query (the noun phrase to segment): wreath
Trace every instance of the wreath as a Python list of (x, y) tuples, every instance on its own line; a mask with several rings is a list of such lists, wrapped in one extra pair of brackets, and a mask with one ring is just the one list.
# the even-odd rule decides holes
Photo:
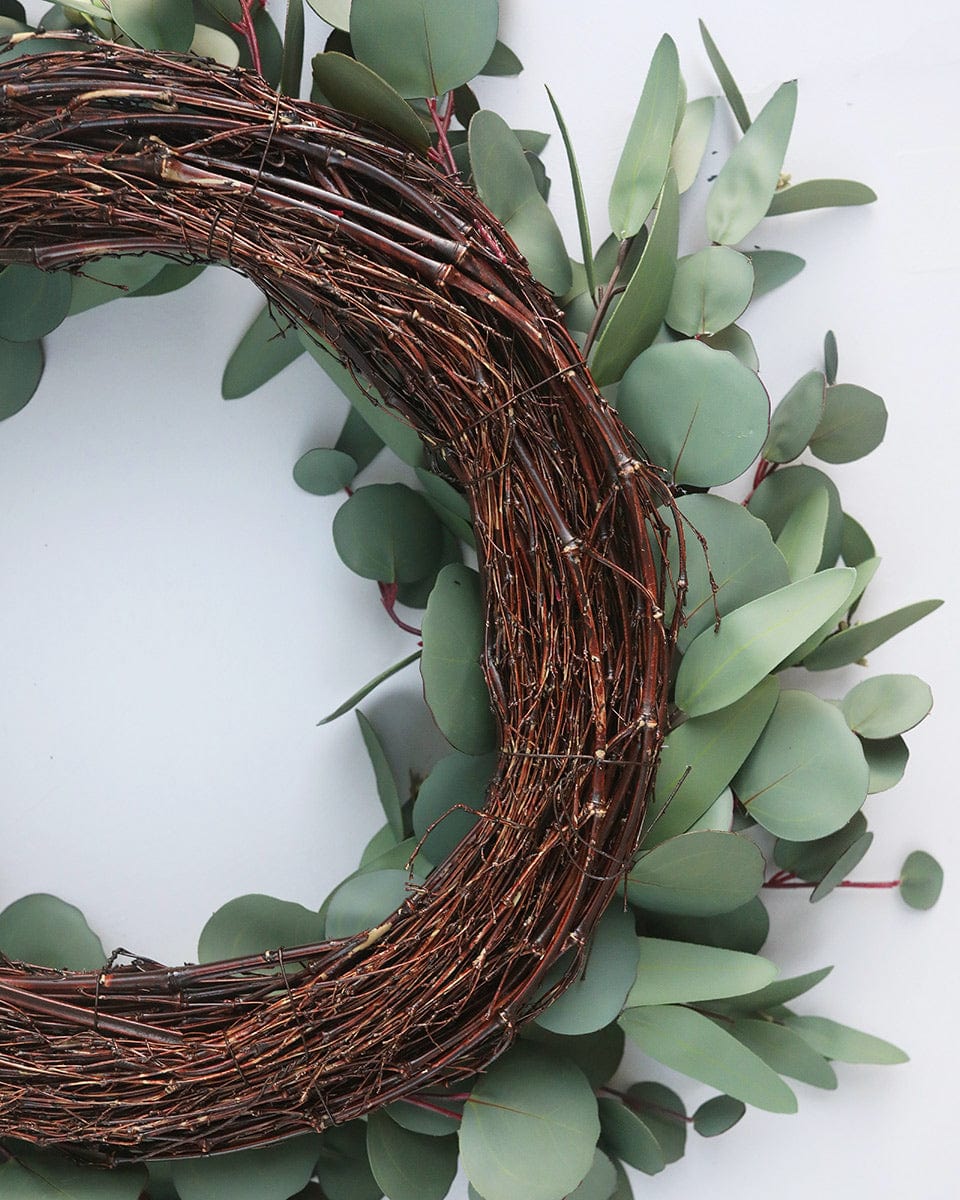
[[(375, 726), (357, 711), (386, 817), (354, 873), (314, 912), (263, 897), (240, 897), (215, 913), (201, 935), (199, 963), (171, 968), (143, 957), (107, 956), (77, 910), (50, 896), (27, 896), (0, 913), (0, 1182), (19, 1196), (210, 1197), (444, 1197), (460, 1163), (484, 1200), (629, 1196), (625, 1165), (653, 1175), (683, 1154), (688, 1121), (705, 1137), (730, 1129), (751, 1105), (778, 1113), (797, 1108), (788, 1079), (835, 1087), (834, 1061), (895, 1063), (905, 1056), (885, 1040), (791, 1008), (826, 972), (782, 980), (759, 952), (767, 933), (761, 887), (809, 888), (814, 901), (843, 886), (870, 846), (863, 801), (902, 777), (908, 732), (931, 708), (930, 688), (911, 675), (868, 676), (834, 704), (779, 680), (788, 666), (823, 671), (852, 664), (938, 606), (927, 600), (865, 623), (854, 616), (879, 561), (827, 475), (798, 456), (839, 464), (869, 453), (884, 437), (887, 410), (875, 392), (838, 380), (835, 340), (770, 414), (751, 339), (737, 322), (753, 298), (788, 281), (804, 264), (781, 250), (737, 250), (764, 216), (874, 200), (868, 187), (835, 179), (788, 185), (782, 174), (797, 88), (785, 83), (752, 119), (708, 30), (703, 41), (742, 137), (711, 183), (705, 214), (709, 246), (678, 259), (680, 198), (699, 173), (716, 107), (712, 97), (688, 102), (673, 41), (656, 46), (610, 192), (611, 236), (594, 252), (572, 141), (552, 96), (576, 200), (581, 254), (572, 260), (547, 203), (541, 135), (515, 131), (475, 100), (472, 77), (521, 69), (498, 37), (498, 4), (315, 3), (335, 31), (312, 63), (312, 102), (299, 101), (304, 10), (290, 0), (282, 38), (265, 9), (245, 0), (195, 21), (192, 4), (93, 0), (48, 14), (39, 32), (6, 0), (9, 40), (0, 55), (0, 412), (11, 417), (33, 396), (43, 368), (41, 342), (69, 313), (119, 294), (152, 295), (188, 284), (209, 262), (230, 267), (256, 282), (267, 302), (225, 369), (224, 394), (246, 393), (306, 350), (342, 386), (353, 406), (335, 446), (313, 449), (294, 466), (297, 483), (318, 495), (347, 490), (332, 533), (346, 566), (377, 584), (385, 611), (419, 635), (423, 646), (332, 713), (349, 712), (385, 677), (419, 659), (426, 701), (451, 750), (409, 796), (400, 795)], [(678, 1093), (656, 1081), (613, 1086), (627, 1039), (650, 1057), (716, 1089), (690, 1118)], [(895, 881), (906, 903), (929, 908), (941, 888), (937, 862), (918, 850)], [(415, 467), (418, 486), (354, 482), (384, 443)], [(710, 492), (754, 470), (744, 505)], [(424, 609), (419, 630), (396, 607)]]

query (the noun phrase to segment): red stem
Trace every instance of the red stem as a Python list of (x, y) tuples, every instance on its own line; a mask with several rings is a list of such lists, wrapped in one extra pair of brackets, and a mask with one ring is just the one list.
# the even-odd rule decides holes
[(398, 585), (394, 583), (377, 582), (380, 592), (382, 605), (390, 618), (398, 627), (418, 638), (422, 636), (422, 630), (406, 623), (398, 616), (395, 610), (395, 605), (397, 601)]
[[(814, 888), (818, 886), (818, 881), (806, 881), (800, 880), (790, 872), (780, 870), (762, 885), (766, 888), (777, 889), (806, 888)], [(889, 889), (898, 887), (901, 883), (900, 879), (888, 881), (859, 881), (845, 880), (836, 885), (839, 887), (869, 889)]]
[(262, 60), (256, 32), (254, 27), (253, 10), (265, 8), (266, 0), (239, 0), (241, 12), (240, 22), (226, 22), (237, 33), (242, 36), (248, 47), (253, 67), (257, 74), (263, 76)]
[(638, 1100), (621, 1091), (604, 1085), (598, 1091), (617, 1098), (627, 1107), (636, 1112), (650, 1111), (657, 1112), (675, 1119), (679, 1121), (692, 1122), (693, 1118), (688, 1116), (683, 1113), (652, 1102)]

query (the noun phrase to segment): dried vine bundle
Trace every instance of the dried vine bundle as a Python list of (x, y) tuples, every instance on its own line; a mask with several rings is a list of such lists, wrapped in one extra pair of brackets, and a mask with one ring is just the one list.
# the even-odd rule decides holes
[[(585, 942), (633, 856), (666, 722), (668, 671), (679, 618), (664, 619), (665, 593), (684, 584), (667, 578), (667, 538), (684, 538), (665, 483), (599, 396), (549, 294), (531, 276), (509, 238), (471, 192), (384, 135), (336, 112), (282, 98), (251, 74), (93, 41), (82, 51), (27, 57), (0, 66), (0, 262), (78, 271), (103, 255), (150, 253), (229, 266), (257, 283), (281, 321), (310, 330), (418, 430), (440, 470), (469, 496), (484, 583), (486, 622), (484, 668), (500, 732), (499, 764), (483, 817), (451, 856), (379, 927), (349, 939), (174, 970), (143, 959), (95, 973), (62, 972), (7, 960), (0, 962), (0, 1135), (67, 1147), (77, 1156), (110, 1162), (231, 1150), (348, 1120), (428, 1084), (450, 1081), (480, 1069), (581, 969)], [(543, 994), (546, 972), (569, 951), (563, 982)]]

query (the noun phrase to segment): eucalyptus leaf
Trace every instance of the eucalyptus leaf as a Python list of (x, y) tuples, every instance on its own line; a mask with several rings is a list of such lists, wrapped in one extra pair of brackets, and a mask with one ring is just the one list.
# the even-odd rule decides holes
[(311, 8), (325, 21), (336, 29), (343, 31), (349, 30), (351, 0), (307, 0)]
[(821, 559), (829, 512), (829, 497), (825, 489), (820, 488), (811, 492), (790, 516), (775, 543), (786, 560), (791, 582), (808, 577), (815, 572)]
[(758, 953), (766, 941), (769, 933), (770, 921), (766, 908), (758, 895), (729, 912), (703, 917), (644, 912), (644, 928), (650, 935), (701, 945), (709, 945), (750, 954)]
[(774, 538), (778, 536), (792, 513), (812, 491), (819, 487), (825, 488), (829, 497), (830, 507), (820, 568), (832, 567), (838, 559), (842, 534), (842, 513), (838, 491), (832, 480), (817, 468), (803, 464), (785, 467), (767, 476), (753, 494), (748, 505), (748, 510), (768, 525)]
[(68, 273), (42, 271), (28, 264), (13, 263), (4, 268), (0, 274), (0, 339), (16, 342), (33, 342), (55, 329), (65, 318), (69, 310), (72, 291), (72, 278)]
[(407, 666), (419, 660), (421, 656), (421, 651), (417, 650), (379, 674), (362, 687), (331, 713), (318, 722), (318, 726), (329, 723), (351, 710), (382, 683)]
[(316, 943), (324, 939), (324, 925), (317, 913), (299, 904), (260, 894), (249, 894), (232, 899), (215, 911), (204, 926), (199, 938), (198, 962), (212, 962)]
[(195, 24), (192, 0), (111, 0), (110, 15), (116, 23), (134, 42), (148, 50), (176, 51), (183, 52), (189, 49), (193, 40)]
[(537, 1023), (531, 1023), (524, 1026), (521, 1036), (553, 1053), (568, 1059), (582, 1071), (594, 1089), (608, 1082), (617, 1071), (623, 1057), (625, 1037), (619, 1025), (612, 1023), (592, 1033), (577, 1035), (563, 1035), (551, 1032)]
[(334, 448), (338, 451), (348, 456), (355, 462), (358, 472), (364, 469), (372, 462), (383, 448), (384, 443), (355, 407), (350, 406)]
[(594, 274), (594, 260), (589, 222), (581, 177), (571, 137), (561, 111), (548, 86), (547, 94), (562, 136), (567, 157), (575, 203), (587, 287), (591, 296), (597, 296), (597, 283)]
[(432, 769), (420, 786), (413, 808), (413, 831), (418, 840), (425, 839), (422, 843), (423, 853), (430, 862), (439, 864), (451, 853), (475, 824), (486, 801), (486, 794), (496, 768), (497, 756), (493, 754), (476, 756), (455, 752), (441, 759)]
[(514, 76), (522, 72), (523, 68), (521, 61), (511, 49), (498, 39), (495, 44), (490, 56), (479, 73), (480, 75), (497, 77)]
[(796, 841), (781, 838), (774, 844), (774, 860), (779, 867), (806, 881), (819, 882), (867, 831), (867, 822), (861, 811), (857, 812), (846, 824), (833, 833), (817, 839)]
[(332, 448), (322, 447), (308, 451), (299, 458), (293, 469), (293, 477), (298, 486), (310, 494), (326, 496), (334, 494), (348, 486), (353, 480), (357, 472), (357, 464), (349, 455)]
[(398, 842), (402, 840), (405, 834), (401, 800), (394, 775), (388, 761), (380, 738), (374, 726), (359, 709), (356, 714), (364, 743), (374, 771), (378, 796), (388, 823), (394, 836)]
[(415, 473), (423, 489), (427, 500), (445, 526), (458, 538), (475, 548), (475, 540), (472, 527), (472, 516), (468, 502), (462, 493), (441, 477), (421, 468), (416, 468)]
[(630, 903), (648, 911), (690, 916), (709, 916), (737, 909), (757, 894), (763, 882), (763, 858), (755, 843), (740, 835), (715, 831), (701, 831), (674, 837), (639, 855), (627, 878), (627, 896)]
[(286, 332), (279, 326), (269, 305), (264, 305), (245, 332), (229, 359), (223, 373), (221, 391), (224, 399), (234, 399), (246, 396), (267, 382), (301, 356), (304, 348), (293, 332)]
[(868, 794), (875, 794), (886, 791), (895, 786), (903, 778), (909, 757), (909, 750), (903, 738), (898, 735), (887, 739), (862, 739), (862, 747), (869, 769)]
[(601, 1127), (602, 1143), (610, 1152), (630, 1165), (648, 1175), (658, 1174), (666, 1165), (666, 1160), (660, 1144), (653, 1131), (641, 1115), (616, 1098), (604, 1096), (600, 1098), (598, 1105)]
[(876, 648), (942, 606), (943, 600), (935, 599), (914, 603), (877, 619), (851, 626), (830, 636), (804, 659), (804, 666), (815, 671), (837, 668), (861, 661)]
[(838, 370), (838, 350), (836, 336), (832, 330), (828, 330), (824, 339), (824, 367), (827, 383), (831, 385), (835, 384)]
[(690, 337), (714, 334), (735, 322), (749, 304), (754, 286), (753, 270), (750, 259), (727, 246), (711, 246), (679, 260), (665, 319), (671, 328)]
[(873, 843), (873, 832), (867, 832), (847, 849), (810, 894), (810, 903), (817, 903), (823, 899), (845, 880), (861, 861)]
[(0, 338), (0, 420), (5, 420), (23, 409), (35, 393), (44, 369), (44, 358), (42, 344), (39, 340), (28, 342), (13, 342)]
[(794, 254), (785, 251), (760, 249), (746, 252), (754, 269), (754, 285), (752, 299), (754, 300), (783, 285), (800, 273), (806, 264), (804, 259)]
[(740, 1121), (747, 1111), (743, 1102), (727, 1095), (718, 1095), (704, 1102), (695, 1112), (693, 1118), (694, 1128), (699, 1135), (705, 1137), (718, 1136), (728, 1131)]
[(410, 892), (411, 876), (405, 869), (393, 868), (368, 871), (349, 877), (335, 889), (326, 905), (326, 937), (332, 939), (347, 938), (376, 927), (405, 902)]
[(405, 582), (423, 578), (437, 564), (442, 546), (441, 525), (422, 495), (401, 483), (368, 485), (357, 489), (340, 507), (333, 520), (332, 533), (337, 552), (345, 564), (361, 577), (382, 582)]
[(823, 373), (815, 370), (807, 373), (790, 389), (772, 413), (769, 435), (762, 451), (762, 457), (769, 462), (782, 463), (788, 462), (798, 457), (808, 445), (821, 421), (824, 409), (825, 386)]
[(841, 556), (845, 564), (854, 567), (876, 556), (876, 550), (872, 541), (861, 525), (845, 511), (842, 518), (842, 531)]
[(855, 569), (856, 579), (850, 594), (825, 623), (787, 657), (781, 667), (797, 665), (804, 662), (824, 640), (836, 632), (841, 622), (845, 624), (849, 621), (850, 616), (879, 567), (881, 559), (873, 558), (860, 563)]
[(907, 731), (923, 720), (932, 708), (933, 700), (930, 686), (916, 676), (887, 674), (872, 677), (857, 685), (847, 693), (841, 704), (842, 713), (850, 728), (862, 738), (887, 739)]
[[(412, 1132), (433, 1137), (442, 1137), (458, 1131), (463, 1107), (463, 1101), (449, 1099), (441, 1094), (431, 1092), (420, 1097), (414, 1096), (407, 1100), (399, 1100), (384, 1107), (382, 1111), (400, 1126)], [(416, 1102), (422, 1100), (423, 1104)]]
[(207, 263), (187, 263), (169, 262), (143, 285), (130, 293), (130, 298), (145, 298), (167, 294), (186, 286), (197, 278), (206, 269)]
[(0, 1192), (5, 1200), (137, 1200), (148, 1182), (146, 1168), (142, 1166), (122, 1166), (107, 1170), (75, 1162), (53, 1149), (44, 1149), (18, 1142), (10, 1147), (13, 1156), (7, 1159), (6, 1154), (0, 1155)]
[(609, 196), (608, 209), (611, 227), (620, 240), (636, 235), (645, 222), (663, 186), (669, 164), (680, 91), (679, 61), (675, 42), (665, 34), (655, 50), (636, 111), (622, 151)]
[[(400, 583), (397, 588), (397, 600), (400, 604), (422, 610), (426, 607), (440, 571), (447, 565), (463, 563), (463, 556), (461, 541), (449, 529), (446, 524), (441, 529), (442, 542), (440, 555), (435, 565), (427, 575), (416, 581)], [(440, 515), (440, 507), (431, 502), (431, 507)]]
[(654, 1005), (710, 1000), (763, 988), (775, 978), (778, 970), (773, 963), (756, 955), (656, 938), (642, 937), (636, 979), (626, 999), (626, 1008)]
[(304, 48), (304, 17), (303, 0), (287, 0), (283, 40), (283, 51), (279, 91), (284, 95), (295, 97), (300, 95)]
[(828, 1059), (850, 1063), (865, 1063), (881, 1065), (894, 1065), (908, 1061), (908, 1056), (896, 1046), (884, 1040), (826, 1018), (790, 1014), (785, 1019), (786, 1026), (795, 1031), (819, 1053)]
[(321, 1148), (321, 1138), (311, 1133), (285, 1140), (270, 1146), (209, 1157), (179, 1160), (173, 1165), (172, 1175), (180, 1200), (286, 1200), (306, 1185), (311, 1176)]
[(733, 244), (742, 240), (768, 212), (777, 186), (794, 119), (797, 91), (795, 81), (782, 84), (754, 120), (721, 169), (708, 197), (706, 208), (707, 233), (712, 241), (723, 244)]
[(729, 1029), (735, 1038), (752, 1051), (778, 1073), (819, 1088), (834, 1090), (837, 1086), (836, 1074), (822, 1055), (817, 1052), (797, 1033), (785, 1026), (768, 1021), (750, 1018), (740, 1018)]
[(941, 893), (943, 881), (943, 869), (934, 857), (923, 851), (913, 851), (905, 860), (900, 872), (900, 896), (908, 906), (925, 911), (935, 905)]
[(415, 111), (394, 88), (369, 67), (349, 56), (335, 51), (316, 54), (312, 60), (313, 78), (325, 97), (337, 108), (355, 115), (397, 135), (401, 140), (424, 152), (430, 144), (429, 134)]
[(569, 1194), (568, 1200), (609, 1200), (617, 1186), (617, 1173), (612, 1161), (599, 1148), (594, 1151), (594, 1158), (590, 1170), (574, 1191)]
[(194, 29), (193, 39), (190, 46), (190, 53), (202, 58), (208, 58), (232, 70), (238, 65), (240, 57), (239, 47), (235, 41), (222, 31), (207, 25), (197, 24)]
[(726, 1000), (724, 1007), (739, 1009), (750, 1012), (760, 1012), (780, 1006), (806, 993), (823, 981), (833, 970), (832, 965), (808, 973), (783, 979), (778, 979), (758, 990)]
[(709, 59), (728, 102), (742, 132), (746, 133), (750, 126), (751, 120), (740, 90), (704, 22), (700, 19), (699, 26), (702, 40)]
[(372, 1173), (389, 1200), (444, 1200), (456, 1174), (458, 1156), (456, 1136), (432, 1137), (404, 1129), (383, 1112), (373, 1111), (367, 1118), (367, 1150)]
[(875, 192), (867, 186), (857, 182), (837, 179), (821, 179), (803, 182), (777, 191), (772, 198), (766, 216), (774, 216), (827, 207), (854, 206), (872, 203), (877, 199)]
[(626, 1094), (633, 1109), (642, 1115), (644, 1121), (656, 1138), (666, 1163), (679, 1161), (683, 1157), (686, 1143), (686, 1110), (681, 1097), (670, 1088), (661, 1083), (650, 1081), (644, 1081), (630, 1085)]
[(703, 97), (685, 105), (684, 114), (671, 149), (669, 165), (676, 175), (678, 191), (681, 195), (693, 185), (700, 168), (712, 127), (716, 106), (714, 97)]
[(14, 901), (0, 913), (0, 950), (8, 959), (59, 969), (89, 971), (101, 969), (107, 958), (99, 939), (90, 928), (82, 911), (49, 893), (33, 893)]
[(867, 389), (849, 384), (835, 384), (826, 388), (823, 413), (817, 428), (810, 441), (810, 450), (819, 459), (832, 463), (845, 463), (864, 457), (879, 446), (885, 434), (887, 422), (887, 410), (881, 397)]
[(340, 1125), (333, 1126), (322, 1133), (319, 1157), (316, 1164), (316, 1173), (327, 1200), (380, 1200), (383, 1193), (370, 1168), (366, 1146), (366, 1121), (356, 1120)]
[(699, 339), (711, 349), (718, 351), (724, 350), (730, 352), (745, 367), (752, 372), (759, 371), (759, 358), (753, 340), (745, 330), (736, 324), (732, 324), (712, 335), (704, 336)]

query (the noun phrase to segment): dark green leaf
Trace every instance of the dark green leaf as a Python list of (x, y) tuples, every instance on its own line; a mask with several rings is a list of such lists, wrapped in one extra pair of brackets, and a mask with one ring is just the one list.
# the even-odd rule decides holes
[(652, 935), (703, 945), (707, 945), (754, 954), (760, 951), (768, 937), (770, 922), (765, 906), (758, 895), (745, 904), (729, 912), (707, 917), (692, 917), (644, 913), (644, 929)]
[(756, 299), (783, 285), (802, 271), (805, 265), (805, 260), (794, 254), (777, 250), (755, 250), (747, 253), (754, 268), (754, 285), (752, 299)]
[(699, 24), (702, 40), (711, 64), (716, 74), (721, 87), (742, 132), (746, 133), (751, 123), (750, 117), (739, 88), (718, 49), (704, 22), (700, 19)]
[(23, 409), (35, 393), (44, 369), (44, 360), (42, 344), (39, 340), (31, 342), (13, 342), (0, 339), (0, 420), (7, 419)]
[(338, 451), (348, 456), (355, 462), (358, 473), (370, 464), (384, 446), (384, 442), (361, 415), (352, 405), (348, 412), (334, 448)]
[(355, 693), (335, 710), (320, 721), (318, 725), (326, 724), (336, 719), (352, 709), (377, 687), (382, 683), (400, 670), (418, 660), (421, 656), (421, 651), (418, 650), (379, 674)]
[(648, 1175), (657, 1174), (665, 1168), (666, 1160), (662, 1149), (653, 1131), (643, 1117), (618, 1099), (604, 1096), (600, 1098), (598, 1105), (603, 1146), (618, 1158)]
[(369, 1165), (366, 1147), (366, 1121), (356, 1120), (345, 1124), (332, 1127), (322, 1133), (319, 1158), (316, 1165), (317, 1176), (327, 1200), (380, 1200), (382, 1190), (375, 1180)]
[(690, 188), (697, 177), (709, 137), (715, 113), (715, 101), (713, 97), (705, 97), (686, 104), (682, 122), (673, 142), (669, 164), (676, 176), (678, 191), (681, 195)]
[(909, 749), (901, 736), (895, 736), (888, 739), (868, 739), (862, 741), (862, 747), (869, 769), (869, 777), (868, 794), (875, 794), (888, 790), (899, 783), (905, 771), (909, 757)]
[(0, 338), (15, 342), (32, 342), (54, 330), (65, 318), (69, 310), (72, 291), (72, 278), (67, 272), (45, 272), (27, 264), (14, 263), (6, 267), (0, 274)]
[(548, 86), (547, 92), (564, 144), (567, 157), (575, 203), (587, 286), (590, 295), (595, 297), (597, 293), (597, 283), (594, 273), (594, 258), (586, 204), (579, 168), (571, 138), (560, 109)]
[(191, 54), (210, 59), (231, 69), (239, 65), (240, 47), (233, 38), (221, 30), (207, 25), (196, 24), (190, 48)]
[(900, 873), (900, 895), (904, 902), (912, 908), (926, 910), (935, 905), (941, 893), (943, 881), (943, 871), (939, 863), (929, 854), (923, 851), (913, 851), (905, 860)]
[(475, 540), (472, 527), (472, 517), (468, 501), (459, 491), (444, 479), (418, 467), (415, 472), (418, 480), (423, 488), (428, 502), (446, 527), (458, 538), (475, 548)]
[(351, 0), (308, 0), (309, 5), (319, 16), (336, 30), (347, 31), (349, 27)]
[(347, 566), (361, 577), (382, 582), (416, 581), (428, 574), (438, 561), (442, 545), (441, 525), (432, 510), (420, 494), (401, 483), (369, 485), (358, 489), (348, 498), (335, 515), (332, 528), (333, 538), (338, 554)]
[(661, 1083), (646, 1081), (631, 1085), (627, 1091), (628, 1099), (642, 1116), (645, 1123), (655, 1135), (666, 1163), (679, 1161), (684, 1153), (686, 1141), (686, 1111), (683, 1101), (678, 1094)]
[(835, 385), (838, 369), (838, 352), (836, 336), (832, 330), (828, 330), (824, 339), (824, 369), (828, 385)]
[(141, 287), (130, 293), (130, 297), (143, 298), (164, 295), (186, 286), (197, 278), (205, 270), (207, 263), (184, 263), (170, 262)]
[(810, 450), (819, 459), (832, 463), (843, 463), (853, 461), (870, 453), (883, 441), (887, 423), (887, 410), (880, 396), (864, 388), (849, 384), (837, 384), (826, 388), (823, 414), (810, 443)]
[(123, 1166), (109, 1170), (76, 1163), (53, 1149), (44, 1149), (18, 1142), (9, 1148), (15, 1157), (0, 1162), (0, 1192), (5, 1200), (137, 1200), (147, 1183), (146, 1169), (142, 1166)]
[(709, 916), (738, 908), (756, 895), (762, 885), (763, 859), (757, 846), (750, 840), (739, 835), (714, 831), (699, 831), (672, 838), (651, 850), (640, 854), (627, 879), (627, 895), (630, 902), (645, 910), (691, 916)]
[(850, 690), (842, 701), (841, 709), (849, 727), (863, 738), (886, 739), (907, 731), (923, 720), (932, 708), (933, 700), (930, 687), (916, 676), (887, 674), (867, 679)]
[[(447, 565), (463, 563), (463, 553), (460, 540), (445, 525), (442, 529), (442, 546), (440, 555), (435, 566), (428, 575), (419, 580), (399, 584), (397, 590), (397, 600), (400, 604), (423, 610), (426, 607), (440, 571)], [(441, 510), (438, 505), (431, 503), (431, 507), (440, 515)]]
[(594, 1151), (594, 1160), (588, 1173), (574, 1191), (569, 1194), (567, 1200), (610, 1200), (617, 1186), (617, 1177), (616, 1170), (612, 1162), (600, 1149)]
[(811, 840), (793, 841), (781, 838), (776, 843), (774, 849), (774, 860), (781, 869), (789, 871), (803, 880), (818, 882), (830, 871), (847, 850), (863, 837), (867, 830), (866, 818), (858, 811), (843, 827), (824, 837)]
[(671, 328), (690, 337), (713, 334), (734, 323), (747, 307), (753, 290), (754, 280), (752, 265), (747, 257), (726, 246), (712, 246), (679, 260), (665, 319)]
[(311, 1133), (288, 1139), (271, 1146), (204, 1158), (182, 1160), (175, 1163), (172, 1170), (174, 1183), (181, 1200), (285, 1200), (304, 1187), (310, 1179), (321, 1148), (321, 1137)]
[(400, 795), (395, 780), (380, 739), (373, 725), (359, 709), (356, 714), (365, 746), (374, 771), (378, 796), (388, 823), (397, 841), (401, 841), (405, 834)]
[(892, 1065), (907, 1062), (909, 1057), (899, 1048), (884, 1040), (825, 1018), (813, 1016), (798, 1016), (791, 1014), (784, 1019), (787, 1027), (794, 1030), (819, 1053), (828, 1059), (851, 1063), (867, 1063), (881, 1065)]
[(245, 332), (226, 365), (222, 380), (221, 391), (224, 399), (234, 399), (246, 396), (267, 382), (303, 354), (303, 346), (292, 330), (283, 331), (275, 320), (269, 305), (265, 305)]
[(339, 109), (354, 114), (395, 134), (406, 143), (420, 150), (426, 150), (430, 143), (430, 138), (418, 115), (393, 87), (367, 66), (353, 58), (337, 52), (316, 54), (312, 60), (312, 72), (317, 85), (330, 103)]
[(784, 463), (798, 457), (807, 446), (823, 416), (825, 390), (823, 373), (816, 371), (810, 371), (794, 384), (774, 410), (771, 418), (769, 435), (762, 451), (762, 457), (769, 462)]
[(58, 969), (89, 971), (103, 967), (106, 957), (100, 939), (93, 933), (79, 909), (52, 895), (38, 893), (25, 896), (11, 903), (0, 914), (0, 951), (10, 959)]
[(258, 894), (248, 894), (229, 901), (210, 916), (200, 935), (198, 947), (198, 961), (202, 963), (250, 955), (320, 942), (324, 936), (323, 922), (316, 912), (296, 903)]
[(149, 1200), (179, 1200), (173, 1182), (173, 1170), (174, 1162), (166, 1161), (153, 1161), (147, 1164), (147, 1169), (149, 1177)]
[(882, 617), (863, 623), (854, 625), (829, 637), (803, 660), (806, 667), (814, 671), (831, 669), (859, 662), (876, 648), (940, 607), (944, 601), (937, 599), (914, 603)]
[(867, 560), (876, 557), (876, 551), (873, 543), (869, 536), (860, 524), (847, 513), (843, 513), (842, 520), (842, 530), (841, 557), (847, 565), (856, 567)]
[(874, 202), (877, 198), (872, 189), (860, 183), (836, 179), (823, 179), (803, 182), (781, 189), (774, 194), (766, 214), (772, 216), (829, 207), (862, 205)]
[(749, 334), (738, 325), (733, 324), (713, 335), (703, 337), (699, 339), (710, 348), (716, 351), (724, 350), (734, 355), (742, 365), (752, 372), (757, 372), (759, 368), (759, 359), (753, 342)]
[(530, 1023), (523, 1028), (521, 1037), (543, 1047), (553, 1054), (558, 1054), (570, 1060), (582, 1071), (594, 1089), (608, 1082), (616, 1072), (622, 1061), (625, 1037), (622, 1030), (615, 1022), (593, 1033), (570, 1036), (553, 1033), (536, 1023)]
[(498, 39), (487, 61), (478, 74), (486, 76), (514, 76), (522, 72), (523, 68), (521, 61), (511, 49)]
[(718, 1095), (701, 1104), (694, 1114), (693, 1123), (696, 1132), (704, 1137), (719, 1136), (737, 1124), (745, 1114), (746, 1109), (742, 1101), (726, 1095)]
[(346, 938), (373, 928), (386, 920), (391, 913), (402, 905), (409, 896), (411, 877), (407, 871), (398, 868), (365, 871), (348, 878), (333, 892), (326, 906), (326, 937), (333, 939)]
[(347, 454), (328, 447), (321, 447), (306, 452), (296, 463), (293, 470), (293, 477), (298, 486), (310, 494), (327, 496), (334, 494), (349, 485), (353, 480), (357, 472), (357, 463)]
[(485, 805), (487, 791), (496, 767), (497, 757), (493, 754), (477, 756), (454, 752), (437, 762), (420, 787), (413, 807), (413, 826), (415, 837), (423, 840), (422, 851), (429, 862), (439, 864), (452, 852), (477, 821), (477, 815)]
[(825, 979), (832, 970), (832, 965), (798, 976), (776, 980), (760, 990), (726, 1000), (724, 1007), (754, 1012), (760, 1012), (778, 1007), (806, 993)]
[(751, 498), (747, 509), (768, 525), (774, 537), (778, 537), (790, 515), (815, 488), (825, 487), (830, 498), (830, 508), (820, 568), (832, 567), (836, 563), (840, 550), (842, 530), (842, 513), (838, 491), (832, 480), (817, 468), (803, 464), (778, 470), (764, 479)]
[(187, 51), (193, 39), (195, 22), (191, 0), (111, 0), (110, 10), (113, 20), (134, 42), (148, 50)]
[(819, 902), (832, 892), (856, 867), (868, 851), (873, 841), (873, 834), (868, 832), (850, 846), (821, 880), (811, 893), (810, 898), (811, 903)]
[(770, 983), (778, 973), (774, 964), (756, 955), (664, 939), (645, 937), (640, 939), (640, 955), (635, 982), (626, 999), (627, 1008), (715, 999), (761, 988)]
[(373, 1175), (390, 1200), (444, 1200), (456, 1174), (458, 1154), (456, 1136), (435, 1137), (413, 1132), (403, 1128), (382, 1112), (373, 1111), (367, 1118), (367, 1152)]

